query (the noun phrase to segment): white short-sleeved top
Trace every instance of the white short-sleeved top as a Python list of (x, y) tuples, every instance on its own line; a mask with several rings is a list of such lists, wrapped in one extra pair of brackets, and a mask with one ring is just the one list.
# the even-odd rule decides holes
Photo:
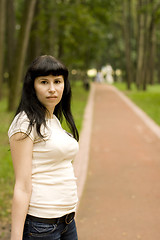
[[(71, 136), (66, 133), (61, 126), (60, 122), (54, 114), (52, 119), (46, 119), (46, 127), (42, 126), (41, 129), (41, 133), (45, 136), (45, 140), (41, 139), (38, 135), (36, 131), (36, 127), (34, 125), (31, 131), (28, 136), (30, 137), (33, 142), (33, 149), (32, 172), (32, 193), (28, 210), (28, 214), (39, 217), (50, 218), (54, 218), (59, 217), (76, 210), (76, 206), (78, 198), (77, 194), (76, 177), (75, 179), (72, 163), (78, 151), (79, 146), (77, 141)], [(26, 114), (23, 112), (15, 117), (9, 129), (8, 134), (9, 138), (14, 134), (20, 132), (27, 133), (28, 126), (29, 124), (29, 120)]]

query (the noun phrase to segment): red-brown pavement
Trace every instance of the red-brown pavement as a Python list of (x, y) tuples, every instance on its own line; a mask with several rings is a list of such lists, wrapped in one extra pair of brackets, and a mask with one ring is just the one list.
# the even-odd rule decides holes
[(87, 177), (77, 213), (77, 224), (79, 240), (160, 240), (160, 139), (146, 126), (142, 120), (120, 97), (111, 87), (104, 84), (96, 84), (94, 96), (93, 119), (91, 134), (89, 160)]

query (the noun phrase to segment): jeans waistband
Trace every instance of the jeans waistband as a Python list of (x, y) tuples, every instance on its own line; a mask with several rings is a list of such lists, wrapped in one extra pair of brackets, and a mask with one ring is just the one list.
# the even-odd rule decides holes
[(66, 222), (64, 223), (69, 224), (73, 221), (75, 214), (75, 212), (71, 212), (73, 213), (70, 213), (58, 218), (43, 218), (37, 217), (27, 214), (26, 220), (27, 219), (29, 219), (33, 221), (38, 222), (50, 224), (56, 224)]

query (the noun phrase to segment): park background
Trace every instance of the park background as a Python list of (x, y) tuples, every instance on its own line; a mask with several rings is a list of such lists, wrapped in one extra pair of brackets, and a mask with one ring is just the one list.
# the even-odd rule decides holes
[(28, 64), (37, 56), (44, 54), (49, 54), (54, 56), (64, 62), (69, 69), (70, 73), (70, 78), (73, 89), (73, 95), (72, 108), (79, 131), (83, 120), (83, 114), (89, 92), (89, 88), (85, 88), (95, 79), (95, 76), (88, 76), (88, 70), (93, 69), (97, 71), (108, 64), (112, 66), (113, 72), (114, 85), (122, 91), (144, 110), (159, 126), (160, 124), (160, 5), (159, 0), (60, 0), (0, 0), (0, 239), (4, 239), (7, 227), (10, 222), (11, 201), (14, 183), (13, 169), (10, 154), (7, 132), (10, 123), (12, 119), (20, 97), (22, 82)]

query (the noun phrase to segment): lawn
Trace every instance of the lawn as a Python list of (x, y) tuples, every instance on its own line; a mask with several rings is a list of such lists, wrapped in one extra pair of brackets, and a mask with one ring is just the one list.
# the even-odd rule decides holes
[(13, 175), (13, 169), (11, 160), (7, 133), (8, 127), (11, 121), (13, 114), (6, 111), (7, 107), (7, 103), (6, 99), (3, 99), (0, 103), (0, 167), (0, 215), (0, 219), (4, 221), (8, 220), (6, 219), (10, 212), (11, 196), (12, 196), (13, 184), (14, 180)]
[[(12, 162), (10, 154), (9, 144), (8, 140), (7, 131), (13, 117), (14, 113), (11, 113), (7, 112), (7, 100), (5, 97), (4, 99), (0, 101), (0, 155), (0, 207), (0, 222), (8, 222), (8, 219), (10, 219), (11, 206), (11, 202), (13, 190), (14, 182), (14, 178)], [(81, 82), (77, 82), (73, 84), (72, 91), (73, 95), (72, 102), (72, 110), (78, 130), (80, 131), (82, 124), (83, 116), (89, 92), (85, 91), (83, 87)]]
[(132, 85), (132, 90), (128, 91), (127, 89), (126, 91), (126, 87), (125, 83), (114, 83), (115, 88), (116, 87), (129, 97), (132, 101), (140, 107), (143, 111), (147, 113), (147, 115), (151, 117), (159, 126), (160, 124), (160, 85), (157, 84), (152, 86), (153, 85), (149, 85), (147, 89), (147, 91), (137, 91), (134, 85)]

